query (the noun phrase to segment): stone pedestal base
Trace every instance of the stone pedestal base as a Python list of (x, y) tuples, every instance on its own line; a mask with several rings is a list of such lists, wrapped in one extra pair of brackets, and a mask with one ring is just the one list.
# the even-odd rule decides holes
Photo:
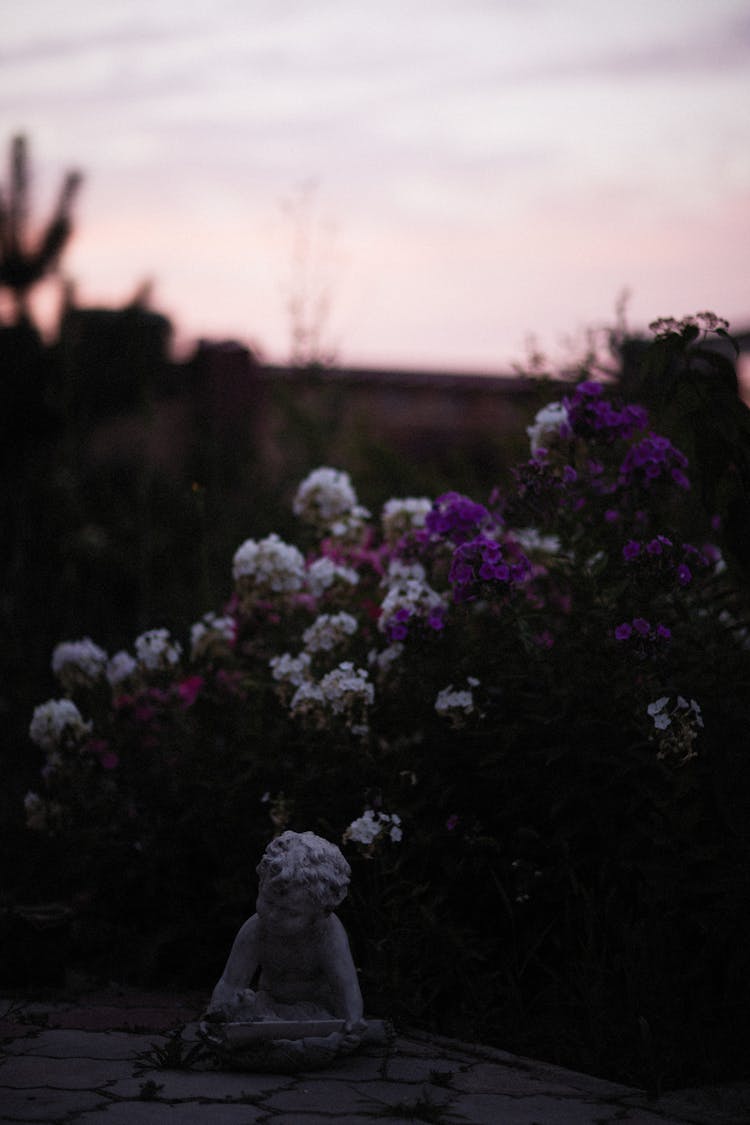
[(268, 1020), (224, 1022), (204, 1020), (199, 1027), (199, 1037), (215, 1054), (222, 1067), (229, 1069), (253, 1072), (295, 1073), (302, 1070), (319, 1069), (332, 1065), (336, 1060), (352, 1053), (363, 1043), (386, 1043), (389, 1037), (387, 1025), (381, 1020), (369, 1021), (365, 1029), (358, 1035), (344, 1032), (344, 1020), (331, 1019), (291, 1020)]

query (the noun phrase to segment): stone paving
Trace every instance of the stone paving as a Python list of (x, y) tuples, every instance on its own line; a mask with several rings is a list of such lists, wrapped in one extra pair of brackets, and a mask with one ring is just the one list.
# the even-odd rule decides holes
[(431, 1122), (441, 1125), (635, 1125), (750, 1125), (750, 1092), (744, 1087), (688, 1091), (651, 1101), (637, 1090), (490, 1049), (412, 1032), (390, 1036), (383, 1042), (366, 1046), (329, 1069), (296, 1075), (240, 1073), (214, 1069), (204, 1059), (189, 1057), (197, 1048), (197, 1021), (205, 996), (174, 997), (112, 990), (71, 1000), (41, 1001), (0, 996), (0, 1121), (79, 1125), (362, 1125)]

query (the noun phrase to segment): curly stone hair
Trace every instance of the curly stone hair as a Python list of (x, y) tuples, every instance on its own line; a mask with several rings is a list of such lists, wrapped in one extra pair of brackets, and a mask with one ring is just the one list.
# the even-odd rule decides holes
[(287, 830), (269, 843), (256, 869), (261, 887), (267, 883), (277, 888), (304, 887), (328, 914), (346, 897), (351, 872), (350, 866), (337, 846), (309, 831), (301, 833)]

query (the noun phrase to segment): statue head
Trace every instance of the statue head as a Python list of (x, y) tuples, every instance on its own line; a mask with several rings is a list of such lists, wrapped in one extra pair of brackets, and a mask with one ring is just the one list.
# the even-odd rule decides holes
[(350, 866), (337, 846), (311, 832), (298, 833), (288, 830), (270, 842), (257, 868), (260, 890), (278, 892), (304, 891), (309, 898), (316, 903), (323, 913), (330, 914), (346, 896), (351, 873)]

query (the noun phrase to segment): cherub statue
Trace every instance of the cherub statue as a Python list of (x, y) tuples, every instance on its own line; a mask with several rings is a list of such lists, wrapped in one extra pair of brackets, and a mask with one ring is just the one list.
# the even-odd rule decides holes
[[(202, 1026), (204, 1039), (225, 1050), (234, 1051), (234, 1061), (252, 1066), (321, 1065), (357, 1047), (365, 1030), (362, 997), (345, 930), (333, 910), (346, 896), (351, 869), (337, 846), (312, 833), (286, 831), (269, 844), (257, 868), (260, 883), (255, 913), (239, 929), (222, 975), (213, 992)], [(257, 975), (257, 991), (251, 987)]]

